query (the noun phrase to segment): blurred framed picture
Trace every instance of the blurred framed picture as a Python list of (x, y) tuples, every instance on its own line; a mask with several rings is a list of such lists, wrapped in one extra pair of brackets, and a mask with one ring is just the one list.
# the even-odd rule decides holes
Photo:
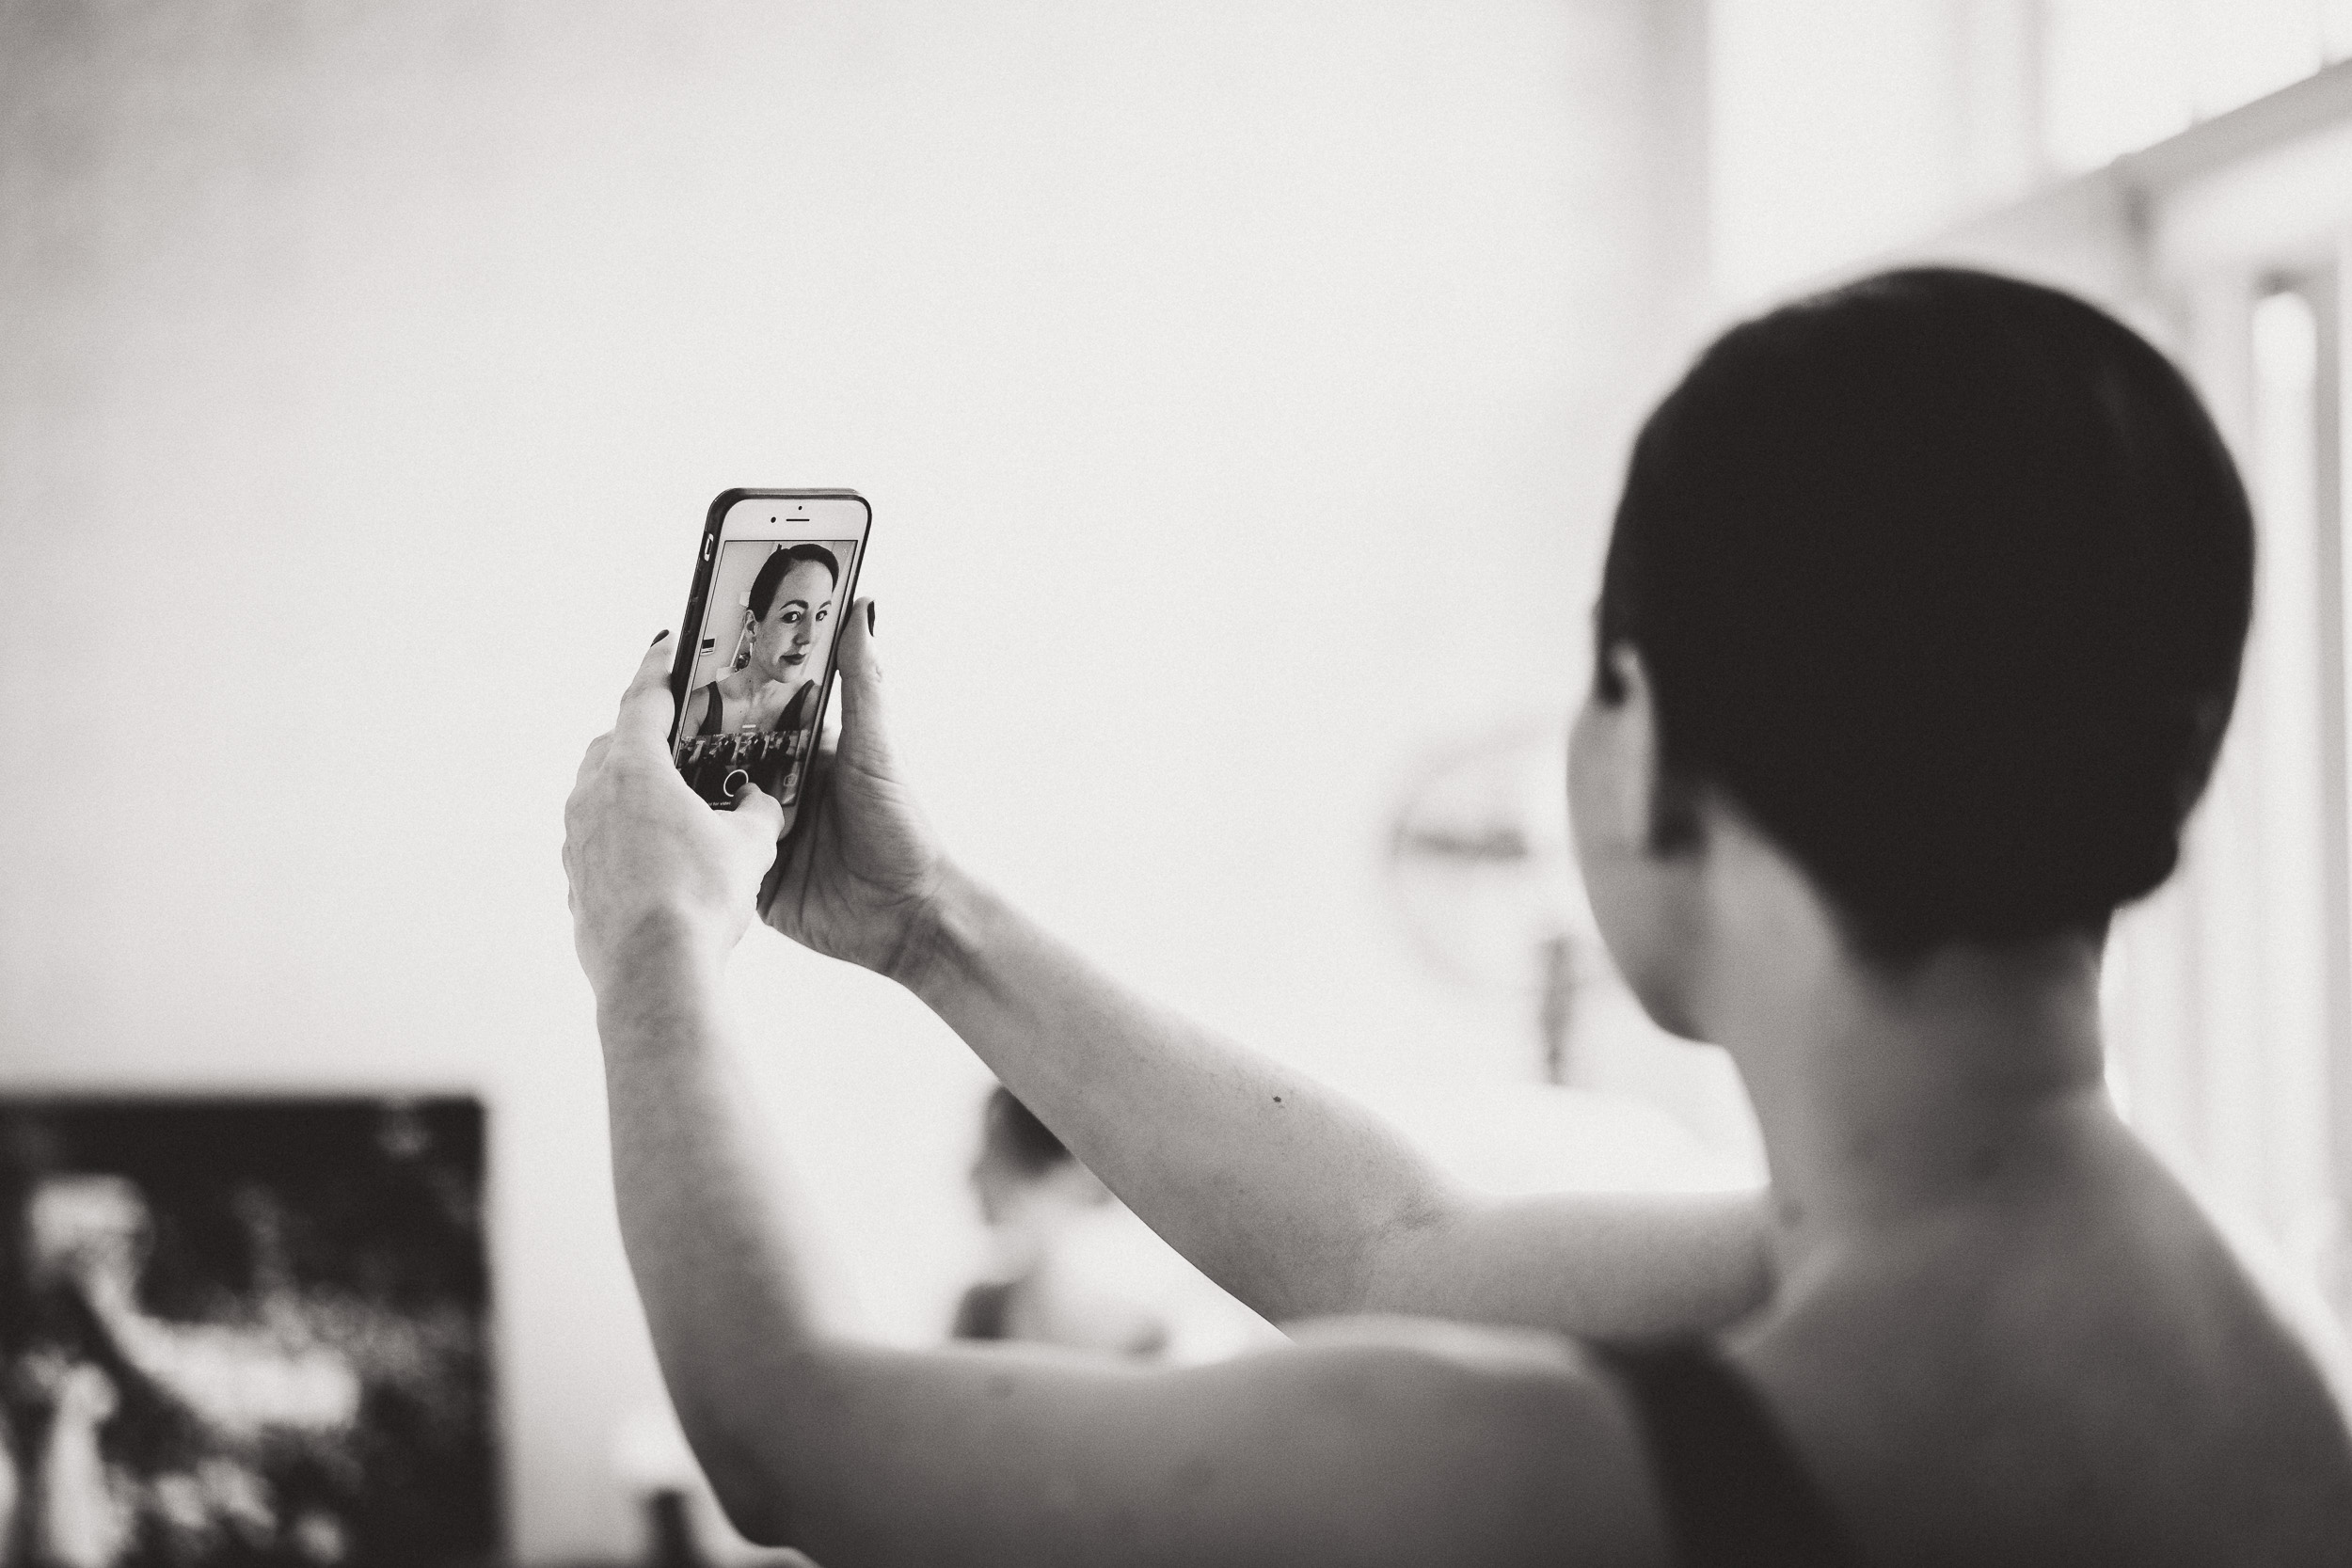
[(501, 1545), (492, 1436), (487, 1270), (483, 1224), (485, 1113), (471, 1099), (0, 1099), (0, 1564), (81, 1568), (469, 1564), (494, 1560)]

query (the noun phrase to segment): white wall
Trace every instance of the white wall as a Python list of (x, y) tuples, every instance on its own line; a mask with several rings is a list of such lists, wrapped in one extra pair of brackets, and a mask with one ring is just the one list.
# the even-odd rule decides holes
[[(906, 757), (955, 851), (1137, 982), (1304, 1064), (1359, 1081), (1519, 1070), (1525, 1022), (1422, 976), (1384, 904), (1377, 863), (1392, 795), (1433, 744), (1566, 704), (1581, 676), (1585, 600), (1665, 263), (1649, 240), (1650, 8), (1634, 0), (1292, 4), (321, 5), (162, 5), (0, 9), (0, 1086), (471, 1086), (492, 1101), (502, 1382), (517, 1546), (530, 1557), (608, 1547), (631, 1530), (608, 1475), (612, 1429), (657, 1388), (611, 1220), (590, 1001), (570, 955), (557, 843), (571, 770), (647, 639), (676, 613), (704, 504), (735, 483), (852, 484), (876, 504), (870, 570)], [(769, 940), (750, 941), (736, 967), (761, 1026), (778, 1118), (861, 1322), (899, 1340), (936, 1333), (970, 1240), (961, 1182), (979, 1077), (961, 1049), (905, 995)]]
[(1745, 308), (1948, 222), (2014, 198), (2047, 173), (2039, 135), (2045, 0), (1708, 0), (1712, 217), (1709, 271), (1721, 303)]

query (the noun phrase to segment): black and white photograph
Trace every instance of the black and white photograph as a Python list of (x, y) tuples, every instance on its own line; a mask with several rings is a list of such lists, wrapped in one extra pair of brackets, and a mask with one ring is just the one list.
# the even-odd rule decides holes
[(0, 0), (0, 1568), (2016, 1568), (2043, 1564), (2352, 1566), (2352, 0)]

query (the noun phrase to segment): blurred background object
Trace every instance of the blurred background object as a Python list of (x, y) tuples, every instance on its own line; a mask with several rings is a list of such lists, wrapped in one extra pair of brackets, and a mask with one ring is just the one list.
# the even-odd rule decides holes
[(1510, 723), (1469, 742), (1435, 748), (1397, 807), (1390, 837), (1391, 889), (1406, 935), (1430, 969), (1454, 983), (1465, 997), (1518, 1009), (1524, 1042), (1519, 1070), (1489, 1084), (1438, 1081), (1417, 1084), (1408, 1101), (1389, 1108), (1462, 1174), (1496, 1190), (1533, 1191), (1559, 1186), (1737, 1187), (1765, 1180), (1761, 1138), (1727, 1055), (1665, 1037), (1646, 1020), (1608, 959), (1578, 874), (1565, 814), (1566, 730), (1557, 722)]
[(979, 1144), (970, 1180), (987, 1234), (985, 1260), (958, 1303), (949, 1337), (971, 1341), (1025, 1340), (1165, 1364), (1198, 1364), (1280, 1339), (1273, 1327), (1190, 1266), (1127, 1209), (1010, 1091), (998, 1085), (983, 1101)]
[[(1761, 1167), (1721, 1060), (1650, 1030), (1587, 936), (1555, 815), (1557, 725), (1585, 684), (1589, 604), (1628, 432), (1713, 325), (1782, 293), (1905, 258), (1973, 261), (2066, 284), (2125, 313), (2192, 368), (2261, 492), (2264, 594), (2238, 726), (2179, 882), (2122, 922), (2108, 977), (2116, 1093), (2130, 1116), (2312, 1296), (2352, 1306), (2352, 851), (2346, 834), (2341, 309), (2352, 212), (2352, 80), (2344, 0), (1332, 0), (1040, 4), (197, 0), (175, 5), (0, 0), (0, 1090), (477, 1098), (489, 1107), (486, 1212), (503, 1540), (529, 1562), (641, 1554), (645, 1489), (615, 1468), (614, 1443), (661, 1395), (612, 1227), (590, 1006), (571, 956), (556, 848), (571, 770), (648, 635), (678, 613), (690, 542), (710, 494), (734, 483), (853, 484), (868, 495), (900, 741), (932, 814), (962, 858), (1147, 989), (1393, 1112), (1485, 1185), (1736, 1185)], [(986, 1073), (903, 993), (755, 936), (732, 984), (775, 1037), (759, 1082), (831, 1246), (832, 1311), (895, 1343), (935, 1341), (989, 1254), (965, 1179)], [(103, 1460), (123, 1391), (36, 1366), (37, 1398), (72, 1408)], [(87, 1187), (65, 1204), (93, 1256), (135, 1253), (137, 1211)], [(41, 1456), (0, 1459), (0, 1516), (26, 1517)], [(215, 1469), (189, 1505), (234, 1516), (246, 1483)], [(328, 1411), (331, 1376), (299, 1373), (283, 1407)], [(167, 1332), (208, 1322), (190, 1303), (151, 1314)], [(695, 1497), (708, 1550), (741, 1555)]]
[(0, 1100), (0, 1425), (22, 1479), (0, 1560), (40, 1567), (226, 1561), (293, 1568), (492, 1561), (501, 1550), (492, 1433), (487, 1264), (482, 1235), (483, 1117), (470, 1101)]

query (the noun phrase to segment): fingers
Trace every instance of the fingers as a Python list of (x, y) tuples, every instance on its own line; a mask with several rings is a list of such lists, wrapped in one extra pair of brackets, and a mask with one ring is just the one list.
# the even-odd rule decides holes
[(647, 651), (622, 699), (612, 736), (635, 745), (649, 743), (658, 749), (666, 745), (668, 733), (675, 716), (675, 704), (670, 692), (669, 680), (675, 652), (671, 636), (665, 632)]
[(841, 749), (878, 761), (887, 751), (887, 736), (880, 661), (875, 649), (875, 600), (866, 596), (853, 604), (839, 653), (843, 705)]

